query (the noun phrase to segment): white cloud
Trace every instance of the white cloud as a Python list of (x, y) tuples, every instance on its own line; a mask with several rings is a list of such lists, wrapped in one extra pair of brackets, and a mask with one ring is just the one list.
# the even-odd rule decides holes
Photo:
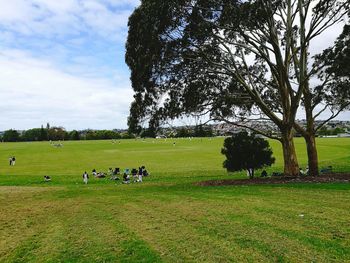
[(0, 121), (0, 130), (11, 128), (24, 129), (39, 126), (48, 122), (58, 125), (64, 125), (67, 129), (100, 128), (117, 128), (126, 127), (126, 118), (132, 98), (132, 91), (129, 85), (129, 81), (122, 76), (120, 76), (119, 82), (114, 82), (109, 79), (79, 77), (68, 74), (58, 69), (49, 61), (39, 60), (22, 51), (14, 50), (4, 50), (0, 55), (0, 90), (2, 99)]
[(133, 95), (130, 85), (129, 74), (124, 63), (123, 52), (127, 29), (127, 20), (134, 7), (139, 4), (139, 0), (62, 0), (58, 1), (48, 0), (0, 0), (0, 92), (2, 100), (0, 107), (0, 130), (11, 128), (21, 129), (30, 128), (44, 124), (49, 121), (53, 124), (64, 126), (69, 129), (78, 128), (125, 128), (130, 103)]
[[(58, 1), (48, 0), (33, 0), (29, 1), (25, 0), (0, 0), (0, 25), (7, 30), (26, 35), (63, 36), (68, 34), (77, 35), (83, 33), (88, 33), (92, 31), (97, 34), (115, 39), (121, 39), (120, 35), (125, 31), (128, 17), (133, 7), (137, 5), (140, 1), (115, 0), (117, 1), (95, 0), (62, 0)], [(112, 9), (108, 6), (119, 7)]]
[[(100, 128), (125, 128), (129, 108), (133, 93), (130, 85), (129, 74), (124, 63), (124, 46), (127, 30), (127, 20), (133, 9), (139, 4), (141, 0), (0, 0), (0, 89), (1, 99), (0, 108), (0, 130), (12, 128), (21, 129), (36, 127), (49, 122), (53, 125), (62, 125), (69, 129)], [(315, 53), (322, 48), (329, 47), (341, 31), (341, 25), (327, 32), (326, 36), (319, 38), (311, 48), (311, 53)], [(344, 113), (340, 118), (349, 118), (349, 113)]]

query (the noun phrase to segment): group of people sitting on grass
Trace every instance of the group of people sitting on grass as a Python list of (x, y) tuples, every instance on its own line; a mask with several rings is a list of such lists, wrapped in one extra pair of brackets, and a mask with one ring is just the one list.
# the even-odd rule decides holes
[(96, 178), (105, 178), (106, 176), (107, 175), (103, 172), (97, 172), (96, 169), (93, 169), (92, 171), (92, 175)]
[[(132, 169), (126, 168), (123, 172), (122, 179), (122, 183), (127, 184), (131, 183), (131, 181), (135, 183), (137, 182), (141, 182), (143, 181), (143, 177), (147, 177), (151, 174), (146, 170), (145, 166), (141, 166), (137, 169), (133, 168)], [(105, 178), (110, 175), (110, 180), (120, 180), (119, 175), (120, 177), (121, 173), (120, 168), (116, 167), (118, 168), (109, 168), (108, 173), (101, 172), (97, 172), (95, 168), (92, 171), (92, 175), (96, 178)], [(82, 176), (83, 180), (84, 183), (87, 184), (89, 179), (89, 174), (85, 171)], [(44, 180), (45, 182), (49, 182), (51, 181), (51, 177), (46, 175), (44, 176)]]
[(58, 148), (63, 147), (63, 143), (61, 141), (55, 142), (54, 142), (50, 140), (50, 145), (52, 145), (54, 147)]
[(145, 166), (142, 166), (138, 168), (138, 170), (134, 168), (130, 171), (129, 169), (125, 169), (123, 175), (123, 183), (128, 184), (131, 182), (130, 174), (132, 176), (133, 180), (133, 182), (141, 182), (143, 181), (143, 177), (146, 177), (150, 175), (146, 169), (145, 170)]
[[(132, 169), (126, 168), (124, 169), (122, 177), (122, 182), (128, 185), (131, 181), (131, 175), (133, 180), (133, 182), (141, 182), (143, 181), (143, 177), (149, 176), (150, 175), (148, 171), (146, 170), (145, 166), (141, 166), (137, 169), (133, 168)], [(110, 180), (120, 180), (119, 176), (121, 175), (121, 171), (119, 167), (115, 167), (117, 168), (110, 168), (108, 169), (108, 173), (101, 172), (97, 172), (95, 168), (92, 171), (92, 175), (96, 178), (105, 178), (110, 175)], [(86, 184), (89, 177), (86, 171), (83, 175), (84, 183), (86, 180)]]

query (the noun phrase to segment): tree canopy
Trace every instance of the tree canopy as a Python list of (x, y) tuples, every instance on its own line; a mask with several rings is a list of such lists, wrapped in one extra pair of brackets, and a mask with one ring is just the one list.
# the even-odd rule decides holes
[(9, 129), (11, 130), (6, 130), (3, 135), (2, 137), (3, 141), (8, 142), (15, 142), (19, 141), (20, 137), (20, 135), (17, 130)]
[[(177, 0), (173, 1), (143, 0), (140, 7), (136, 9), (129, 20), (129, 33), (127, 45), (126, 61), (130, 68), (132, 85), (135, 92), (135, 100), (131, 107), (129, 121), (129, 128), (136, 128), (144, 121), (149, 120), (158, 124), (162, 119), (173, 118), (188, 114), (209, 116), (213, 120), (222, 121), (244, 127), (281, 141), (284, 150), (285, 174), (297, 175), (299, 171), (293, 141), (293, 130), (297, 129), (305, 138), (310, 148), (310, 155), (315, 152), (314, 138), (315, 134), (314, 120), (324, 111), (319, 105), (328, 103), (329, 99), (326, 95), (331, 91), (334, 98), (332, 102), (333, 108), (345, 109), (340, 103), (349, 99), (339, 84), (337, 88), (321, 80), (330, 78), (331, 70), (325, 70), (325, 63), (311, 57), (309, 49), (312, 42), (328, 29), (344, 20), (349, 9), (349, 1), (341, 0), (251, 0)], [(278, 128), (281, 134), (273, 135), (255, 126), (257, 119), (272, 121)], [(296, 116), (299, 109), (304, 109), (309, 120), (307, 129), (296, 124)], [(317, 85), (312, 85), (311, 79), (317, 79)], [(313, 67), (308, 66), (315, 60)]]
[(241, 132), (230, 137), (226, 138), (224, 142), (224, 147), (221, 152), (227, 157), (223, 164), (224, 168), (231, 172), (245, 170), (251, 170), (250, 177), (254, 177), (254, 169), (258, 169), (262, 168), (266, 166), (271, 166), (275, 162), (275, 158), (272, 155), (272, 151), (267, 140), (257, 137), (254, 135), (250, 135), (246, 132)]

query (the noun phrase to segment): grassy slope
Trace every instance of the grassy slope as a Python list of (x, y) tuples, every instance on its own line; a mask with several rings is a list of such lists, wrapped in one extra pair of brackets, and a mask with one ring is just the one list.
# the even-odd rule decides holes
[[(350, 186), (346, 184), (327, 184), (272, 186), (249, 186), (205, 188), (194, 186), (190, 182), (217, 177), (228, 177), (221, 166), (224, 157), (219, 154), (223, 139), (184, 140), (178, 139), (174, 148), (171, 141), (121, 141), (121, 145), (108, 142), (66, 142), (62, 149), (53, 148), (47, 143), (0, 144), (0, 160), (4, 160), (0, 168), (0, 262), (218, 262), (274, 261), (285, 262), (340, 262), (350, 259)], [(141, 185), (121, 185), (105, 180), (92, 179), (87, 187), (82, 185), (81, 174), (84, 170), (105, 169), (110, 166), (130, 167), (145, 164), (153, 174)], [(350, 152), (350, 139), (320, 139), (318, 142), (323, 165), (334, 165), (338, 171), (349, 170)], [(274, 170), (282, 169), (281, 152), (278, 144), (272, 143), (277, 160)], [(300, 163), (305, 166), (306, 160), (302, 140), (296, 140)], [(16, 155), (18, 161), (16, 167), (9, 167), (6, 162), (9, 155)], [(44, 174), (50, 174), (54, 181), (46, 185), (41, 182)]]

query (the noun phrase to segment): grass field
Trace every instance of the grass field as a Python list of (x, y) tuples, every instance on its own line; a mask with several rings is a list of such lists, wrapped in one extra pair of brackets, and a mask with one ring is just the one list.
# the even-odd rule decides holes
[[(215, 187), (196, 187), (193, 182), (211, 179), (241, 177), (245, 173), (228, 175), (222, 167), (224, 157), (220, 154), (223, 138), (203, 139), (153, 140), (129, 140), (114, 144), (109, 141), (95, 141), (65, 142), (63, 148), (54, 148), (48, 143), (0, 143), (0, 262), (350, 262), (350, 185), (337, 183), (331, 184), (303, 184)], [(106, 171), (108, 167), (135, 168), (144, 164), (151, 173), (151, 177), (145, 179), (143, 184), (124, 185), (108, 180), (91, 178), (88, 185), (83, 185), (81, 175), (85, 170), (90, 171), (94, 168)], [(332, 165), (337, 172), (350, 171), (350, 139), (318, 139), (321, 166)], [(282, 171), (281, 149), (279, 144), (271, 142), (277, 162), (269, 171)], [(306, 156), (304, 142), (300, 139), (296, 139), (300, 165), (306, 167)], [(7, 160), (12, 155), (16, 156), (16, 166), (10, 167)], [(51, 183), (43, 183), (43, 175), (49, 175), (53, 178)]]

